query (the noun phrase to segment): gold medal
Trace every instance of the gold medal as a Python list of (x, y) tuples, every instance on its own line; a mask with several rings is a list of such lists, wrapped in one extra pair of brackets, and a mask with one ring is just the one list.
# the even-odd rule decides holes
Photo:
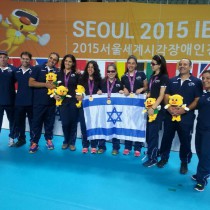
[(107, 104), (111, 104), (111, 100), (109, 99), (107, 99)]
[(89, 98), (89, 101), (93, 101), (93, 97), (91, 95)]
[(134, 93), (131, 92), (130, 95), (131, 99), (132, 98), (134, 97)]

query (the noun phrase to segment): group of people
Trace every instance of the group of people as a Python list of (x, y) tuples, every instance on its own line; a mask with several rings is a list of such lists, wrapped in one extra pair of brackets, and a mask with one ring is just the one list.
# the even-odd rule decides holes
[[(75, 91), (78, 85), (82, 85), (85, 89), (85, 94), (93, 101), (93, 94), (107, 94), (107, 101), (109, 101), (112, 93), (119, 93), (129, 97), (140, 94), (147, 94), (147, 98), (155, 98), (156, 102), (148, 109), (148, 116), (156, 114), (160, 104), (162, 108), (158, 111), (157, 118), (152, 122), (147, 121), (146, 137), (147, 149), (147, 160), (142, 164), (146, 167), (150, 167), (156, 165), (161, 169), (167, 164), (173, 139), (177, 131), (180, 142), (180, 151), (179, 153), (181, 162), (180, 173), (185, 175), (188, 171), (188, 163), (190, 163), (192, 155), (191, 148), (191, 139), (195, 115), (194, 110), (198, 108), (198, 113), (195, 142), (196, 150), (199, 161), (196, 174), (191, 177), (197, 182), (194, 189), (199, 191), (203, 191), (210, 173), (210, 122), (208, 118), (208, 114), (210, 110), (210, 71), (208, 70), (203, 72), (201, 80), (191, 75), (192, 61), (186, 58), (179, 60), (179, 75), (169, 79), (165, 59), (162, 55), (157, 55), (153, 56), (151, 63), (152, 74), (148, 82), (144, 72), (137, 70), (137, 58), (132, 55), (127, 58), (127, 68), (125, 74), (119, 79), (116, 66), (114, 63), (109, 64), (106, 70), (107, 76), (102, 79), (99, 67), (96, 61), (92, 60), (87, 63), (83, 75), (77, 70), (76, 59), (72, 54), (67, 54), (62, 58), (60, 69), (55, 68), (59, 61), (59, 54), (55, 52), (51, 52), (46, 63), (32, 67), (30, 64), (32, 57), (31, 53), (27, 52), (22, 52), (20, 56), (21, 63), (21, 67), (15, 67), (8, 64), (8, 55), (6, 51), (0, 51), (0, 127), (2, 124), (4, 111), (6, 112), (10, 129), (8, 146), (20, 147), (26, 143), (25, 126), (25, 120), (27, 115), (30, 128), (30, 144), (29, 153), (37, 153), (39, 140), (41, 136), (43, 124), (45, 130), (44, 135), (46, 142), (46, 147), (50, 150), (54, 150), (53, 137), (53, 129), (55, 118), (55, 100), (61, 98), (57, 94), (52, 99), (47, 93), (48, 89), (55, 89), (55, 84), (50, 82), (46, 82), (46, 73), (53, 72), (57, 74), (57, 80), (61, 81), (61, 85), (67, 87), (70, 98), (66, 97), (59, 108), (64, 138), (62, 149), (76, 150), (75, 141), (76, 143), (77, 125), (78, 121), (80, 122), (82, 137), (82, 153), (88, 153), (90, 148), (91, 154), (100, 153), (104, 153), (106, 149), (106, 141), (102, 139), (96, 139), (89, 141), (87, 137), (86, 125), (83, 108), (76, 108), (77, 100), (82, 100), (83, 96), (76, 95)], [(129, 155), (134, 144), (134, 156), (139, 157), (141, 154), (142, 142), (125, 141), (123, 155)], [(177, 107), (171, 106), (164, 110), (164, 104), (168, 104), (169, 97), (177, 93), (182, 96), (186, 107)], [(112, 154), (118, 155), (120, 147), (120, 139), (112, 138), (113, 147)], [(163, 135), (160, 148), (158, 147), (159, 139), (159, 131), (162, 127), (162, 123), (164, 123)], [(182, 115), (182, 120), (179, 122), (171, 120), (173, 116), (177, 116)], [(14, 84), (18, 82), (17, 93)], [(13, 140), (17, 138), (17, 143)], [(160, 155), (160, 161), (157, 160)]]

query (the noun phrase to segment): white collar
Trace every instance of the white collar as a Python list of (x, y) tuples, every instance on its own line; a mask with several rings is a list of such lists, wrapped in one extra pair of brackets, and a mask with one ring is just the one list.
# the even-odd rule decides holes
[(10, 68), (8, 66), (3, 68), (2, 66), (1, 69), (3, 71), (8, 70)]

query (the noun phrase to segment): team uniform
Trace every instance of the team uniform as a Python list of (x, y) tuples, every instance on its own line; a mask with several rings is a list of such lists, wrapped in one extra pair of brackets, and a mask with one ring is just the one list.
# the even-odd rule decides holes
[(9, 146), (12, 146), (13, 142), (13, 140), (16, 136), (15, 137), (14, 122), (14, 106), (16, 93), (15, 92), (15, 77), (14, 75), (15, 67), (8, 65), (8, 66), (4, 68), (0, 68), (0, 132), (1, 130), (3, 119), (4, 111), (6, 112), (9, 123), (10, 134), (9, 132), (10, 141)]
[(76, 94), (75, 91), (77, 87), (79, 76), (78, 74), (69, 72), (66, 76), (62, 70), (58, 74), (58, 81), (62, 81), (60, 85), (62, 85), (68, 88), (68, 92), (67, 94), (71, 96), (71, 98), (65, 97), (63, 101), (62, 100), (62, 105), (59, 107), (62, 126), (64, 137), (63, 145), (62, 149), (67, 149), (69, 145), (70, 146), (70, 150), (75, 150), (75, 145), (77, 132), (78, 112), (78, 108), (76, 107), (77, 99), (75, 98)]
[[(146, 140), (148, 147), (147, 153), (148, 159), (149, 160), (143, 164), (148, 167), (149, 167), (157, 163), (158, 150), (159, 134), (159, 130), (161, 129), (164, 118), (165, 112), (163, 103), (161, 103), (161, 110), (158, 112), (156, 120), (152, 122), (147, 122), (146, 136)], [(150, 77), (149, 84), (149, 89), (150, 97), (152, 98), (156, 98), (156, 100), (159, 96), (161, 87), (167, 87), (169, 79), (167, 74), (159, 74), (157, 75), (153, 75)]]
[[(79, 120), (81, 128), (82, 138), (82, 142), (83, 150), (85, 147), (85, 149), (89, 147), (90, 144), (91, 146), (91, 148), (97, 148), (98, 144), (98, 140), (90, 140), (92, 141), (87, 140), (87, 134), (85, 120), (83, 108), (82, 106), (80, 109), (79, 107)], [(88, 82), (83, 81), (82, 76), (79, 80), (79, 84), (83, 86), (85, 88), (85, 92), (86, 96), (90, 96), (90, 92), (88, 84)], [(97, 94), (98, 90), (102, 89), (101, 88), (100, 85), (100, 81), (94, 81), (93, 79), (94, 88), (93, 86), (92, 94)], [(84, 153), (88, 152), (89, 151), (85, 151)], [(94, 153), (96, 152), (95, 150)]]
[[(15, 103), (15, 128), (16, 132), (18, 135), (18, 141), (23, 142), (25, 143), (26, 141), (25, 129), (26, 125), (25, 120), (26, 122), (26, 117), (27, 115), (30, 129), (30, 138), (32, 138), (32, 134), (31, 131), (32, 127), (33, 107), (33, 88), (29, 87), (28, 82), (29, 84), (29, 79), (31, 76), (32, 70), (32, 66), (31, 66), (24, 72), (21, 68), (21, 67), (16, 69), (15, 72), (15, 78), (18, 84), (18, 86)], [(16, 142), (16, 146), (18, 146), (17, 144)]]
[[(143, 88), (143, 84), (145, 83), (142, 83), (146, 80), (146, 76), (144, 72), (140, 71), (136, 71), (135, 80), (134, 82), (133, 93), (135, 93), (137, 89)], [(129, 93), (131, 93), (131, 85), (130, 85), (128, 73), (126, 73), (126, 74), (122, 76), (121, 80), (123, 87), (128, 89)], [(134, 151), (136, 151), (140, 152), (142, 147), (142, 143), (140, 142), (135, 142), (134, 145)], [(130, 150), (128, 151), (132, 150), (132, 146), (133, 142), (131, 141), (125, 140), (125, 149)], [(132, 75), (131, 78), (133, 78)]]
[[(182, 117), (180, 122), (172, 121), (172, 116), (167, 111), (165, 115), (164, 127), (164, 131), (160, 149), (161, 159), (167, 161), (169, 158), (170, 151), (173, 139), (177, 130), (180, 142), (180, 149), (179, 153), (180, 159), (182, 163), (190, 163), (192, 155), (191, 148), (191, 139), (193, 130), (193, 126), (195, 117), (194, 110), (191, 110), (181, 116)], [(201, 80), (197, 78), (190, 75), (191, 76), (182, 83), (179, 75), (169, 80), (169, 83), (166, 89), (165, 93), (171, 95), (178, 94), (183, 97), (183, 103), (189, 106), (193, 102), (195, 98), (202, 96), (202, 85)]]
[(199, 191), (203, 191), (205, 185), (207, 185), (207, 180), (210, 175), (210, 123), (209, 119), (210, 107), (210, 92), (206, 92), (199, 100), (198, 105), (198, 113), (196, 130), (195, 141), (195, 147), (199, 162), (198, 161), (197, 171), (196, 175), (193, 175), (197, 182), (196, 189), (197, 187)]
[[(111, 93), (119, 93), (120, 90), (123, 90), (123, 88), (122, 84), (119, 79), (116, 79), (115, 83), (112, 90), (111, 89)], [(113, 138), (112, 140), (113, 146), (113, 150), (116, 150), (116, 153), (120, 148), (120, 140), (116, 138)], [(108, 93), (107, 82), (108, 79), (103, 79), (101, 83), (101, 89), (102, 93)], [(105, 150), (106, 150), (105, 141), (106, 140), (99, 140), (99, 142), (98, 147), (100, 152), (100, 149)], [(109, 83), (109, 87), (111, 87), (112, 83), (110, 81)]]
[[(48, 89), (44, 87), (42, 88), (34, 88), (33, 103), (33, 110), (32, 131), (32, 135), (31, 142), (37, 144), (36, 148), (30, 151), (31, 153), (35, 152), (38, 148), (38, 143), (41, 136), (42, 129), (43, 123), (44, 125), (45, 132), (44, 136), (46, 141), (51, 140), (52, 140), (53, 136), (53, 129), (55, 118), (55, 99), (50, 97), (47, 93)], [(37, 82), (41, 82), (45, 83), (46, 81), (46, 75), (50, 72), (57, 73), (57, 68), (55, 68), (55, 67), (51, 69), (45, 64), (41, 65), (39, 65), (34, 67), (33, 72), (32, 70), (31, 78), (34, 78)], [(49, 145), (47, 144), (48, 149), (54, 149), (54, 145)]]

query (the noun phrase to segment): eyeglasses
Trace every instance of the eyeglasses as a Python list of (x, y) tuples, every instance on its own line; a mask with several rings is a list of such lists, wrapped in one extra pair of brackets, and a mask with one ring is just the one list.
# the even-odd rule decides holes
[(152, 66), (158, 65), (160, 64), (156, 64), (152, 62), (151, 63)]
[(107, 73), (115, 73), (117, 71), (113, 70), (107, 70)]

